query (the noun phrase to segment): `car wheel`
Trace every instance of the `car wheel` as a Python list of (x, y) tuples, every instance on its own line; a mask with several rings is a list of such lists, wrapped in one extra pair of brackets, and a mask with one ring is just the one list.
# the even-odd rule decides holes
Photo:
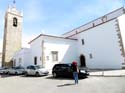
[(40, 76), (39, 72), (36, 72), (35, 76), (36, 74), (36, 76)]
[(54, 71), (53, 76), (55, 79), (57, 76), (57, 75)]
[(10, 75), (10, 74), (9, 70), (6, 74)]
[(10, 74), (9, 70), (7, 73), (6, 71), (6, 74)]
[(28, 74), (29, 73), (25, 72), (25, 76), (28, 76)]
[(19, 73), (15, 72), (15, 76), (16, 75)]

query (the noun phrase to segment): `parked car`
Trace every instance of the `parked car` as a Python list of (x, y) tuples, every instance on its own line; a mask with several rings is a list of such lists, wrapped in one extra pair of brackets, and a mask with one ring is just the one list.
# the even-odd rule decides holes
[(13, 67), (8, 70), (8, 74), (13, 74), (17, 75), (20, 74), (24, 74), (25, 70), (25, 68), (21, 66), (16, 66), (18, 67)]
[(4, 68), (0, 68), (0, 74), (3, 74)]
[(1, 69), (1, 74), (7, 74), (9, 69), (10, 68), (4, 67)]
[[(73, 78), (73, 71), (71, 65), (72, 64), (55, 64), (53, 67), (52, 71), (53, 77), (69, 77)], [(89, 75), (87, 71), (83, 70), (81, 70), (79, 69), (78, 77), (81, 78), (87, 77)]]
[(28, 75), (42, 76), (40, 75), (48, 75), (49, 71), (47, 69), (43, 68), (41, 67), (43, 66), (37, 65), (31, 65), (29, 66), (28, 66), (25, 72), (26, 77)]

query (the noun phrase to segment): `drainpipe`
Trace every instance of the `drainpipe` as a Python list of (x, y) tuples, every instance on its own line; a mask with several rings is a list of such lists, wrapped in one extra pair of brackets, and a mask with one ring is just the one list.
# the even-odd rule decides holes
[(42, 66), (44, 69), (44, 40), (42, 40)]

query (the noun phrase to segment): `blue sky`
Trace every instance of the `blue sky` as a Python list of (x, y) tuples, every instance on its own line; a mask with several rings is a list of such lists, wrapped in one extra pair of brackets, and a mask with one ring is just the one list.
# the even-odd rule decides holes
[[(23, 37), (23, 46), (27, 46), (26, 44), (32, 39), (36, 36), (42, 33), (52, 35), (60, 35), (71, 30), (88, 22), (112, 11), (123, 6), (123, 1), (125, 0), (16, 0), (16, 6), (18, 10), (23, 11), (23, 33), (22, 31)], [(8, 6), (8, 4), (13, 4), (13, 0), (0, 0), (0, 41), (0, 50), (1, 52), (3, 34), (4, 20), (4, 15), (6, 10)]]

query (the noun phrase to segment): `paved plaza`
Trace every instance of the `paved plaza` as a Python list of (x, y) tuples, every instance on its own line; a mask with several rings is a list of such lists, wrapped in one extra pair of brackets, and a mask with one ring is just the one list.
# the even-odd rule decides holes
[(125, 77), (123, 76), (113, 77), (109, 76), (105, 77), (101, 76), (89, 76), (88, 78), (82, 79), (79, 80), (79, 84), (75, 85), (74, 84), (74, 80), (71, 79), (61, 78), (54, 79), (51, 74), (47, 76), (38, 77), (34, 77), (28, 76), (30, 77), (20, 76), (1, 76), (0, 81), (0, 93), (125, 93)]

